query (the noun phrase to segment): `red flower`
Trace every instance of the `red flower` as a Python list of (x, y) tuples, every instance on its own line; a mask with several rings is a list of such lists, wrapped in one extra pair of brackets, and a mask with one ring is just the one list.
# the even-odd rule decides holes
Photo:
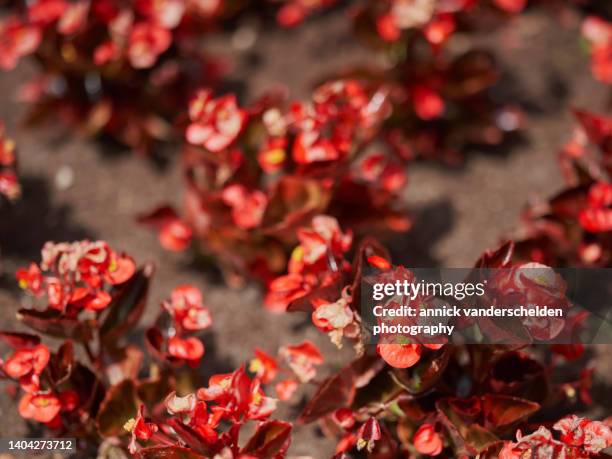
[(352, 232), (342, 233), (337, 220), (329, 216), (321, 215), (313, 218), (311, 229), (300, 228), (298, 231), (298, 238), (303, 251), (303, 259), (305, 263), (311, 264), (315, 263), (329, 254), (341, 256), (349, 249), (352, 243)]
[(61, 17), (69, 6), (69, 4), (64, 0), (37, 0), (28, 7), (28, 19), (32, 22), (44, 26), (56, 21)]
[(129, 446), (130, 453), (135, 454), (138, 449), (138, 445), (136, 440), (146, 441), (152, 438), (159, 428), (155, 423), (146, 423), (144, 415), (144, 405), (140, 404), (136, 418), (131, 419), (124, 425), (124, 429), (129, 432), (131, 432), (131, 440)]
[(268, 384), (276, 377), (278, 370), (278, 366), (275, 359), (260, 349), (256, 348), (255, 351), (255, 358), (250, 361), (249, 367), (249, 371), (257, 375), (264, 384)]
[(299, 2), (290, 1), (279, 10), (276, 17), (277, 21), (281, 26), (289, 28), (293, 27), (299, 24), (303, 21), (306, 14), (303, 8)]
[(170, 302), (164, 302), (164, 307), (171, 313), (176, 324), (184, 329), (192, 331), (206, 329), (212, 325), (212, 319), (209, 310), (203, 306), (201, 292), (195, 287), (191, 285), (183, 285), (173, 289)]
[(64, 35), (69, 35), (77, 33), (85, 27), (89, 11), (89, 2), (83, 0), (69, 5), (63, 13), (57, 25), (58, 32)]
[(432, 456), (437, 456), (442, 452), (443, 446), (441, 437), (435, 430), (434, 426), (430, 424), (424, 424), (414, 433), (413, 441), (415, 448), (419, 453)]
[(382, 437), (380, 425), (378, 421), (374, 418), (370, 417), (365, 423), (360, 426), (357, 436), (357, 449), (360, 450), (366, 448), (368, 452), (372, 451), (374, 447), (376, 442)]
[(407, 368), (413, 366), (419, 361), (421, 353), (421, 346), (417, 344), (406, 344), (384, 343), (379, 343), (377, 346), (377, 352), (388, 364), (396, 368)]
[(352, 410), (348, 408), (340, 408), (332, 413), (332, 418), (338, 425), (347, 430), (352, 428), (355, 424), (355, 418), (354, 414)]
[(582, 210), (579, 216), (579, 221), (582, 227), (586, 230), (593, 233), (612, 231), (612, 184), (602, 182), (598, 182), (590, 187), (587, 198), (588, 207)]
[(268, 288), (268, 292), (265, 298), (264, 303), (267, 309), (273, 312), (285, 312), (288, 305), (293, 301), (303, 296), (310, 291), (312, 287), (307, 278), (299, 274), (286, 274), (288, 275), (278, 277), (271, 282)]
[(286, 401), (290, 399), (298, 388), (298, 382), (292, 379), (287, 379), (278, 382), (275, 386), (275, 388), (278, 398), (282, 401)]
[(0, 123), (0, 166), (4, 166), (6, 167), (13, 166), (16, 160), (15, 151), (16, 146), (13, 140), (5, 136), (5, 132), (3, 124)]
[(378, 33), (382, 39), (388, 42), (394, 42), (398, 40), (401, 36), (401, 29), (397, 26), (395, 21), (393, 15), (389, 14), (384, 14), (376, 18), (376, 28)]
[(592, 51), (591, 56), (591, 70), (596, 79), (607, 84), (612, 84), (612, 44), (605, 46), (595, 46)]
[(136, 7), (140, 13), (147, 17), (148, 19), (157, 24), (168, 29), (173, 29), (180, 23), (185, 11), (187, 2), (183, 0), (137, 0)]
[(592, 44), (591, 55), (591, 69), (595, 77), (599, 80), (608, 84), (612, 84), (612, 23), (595, 16), (589, 16), (584, 21), (582, 27), (582, 35)]
[(225, 204), (232, 208), (232, 218), (235, 224), (244, 229), (249, 229), (254, 228), (260, 225), (264, 215), (265, 210), (267, 206), (267, 197), (263, 192), (256, 190), (249, 192), (243, 185), (234, 184), (225, 188), (222, 193), (222, 198)]
[(368, 263), (376, 268), (384, 270), (389, 270), (392, 266), (390, 262), (384, 258), (379, 256), (373, 255), (368, 257), (367, 258)]
[(300, 381), (304, 383), (309, 381), (316, 376), (316, 366), (323, 364), (323, 357), (317, 347), (311, 341), (306, 341), (297, 345), (288, 345), (281, 348), (279, 354), (285, 359), (292, 370), (296, 375)]
[(120, 49), (115, 42), (111, 41), (106, 41), (99, 45), (94, 51), (93, 59), (95, 64), (98, 66), (102, 66), (111, 61), (114, 61), (119, 59), (121, 55)]
[(53, 394), (41, 393), (32, 394), (26, 393), (21, 399), (19, 403), (18, 409), (21, 416), (26, 419), (33, 419), (39, 422), (48, 423), (52, 421), (59, 413), (61, 409), (61, 404), (59, 399)]
[(299, 164), (308, 164), (321, 161), (331, 161), (339, 159), (340, 155), (338, 151), (330, 140), (323, 137), (321, 133), (315, 129), (311, 129), (298, 134), (295, 140), (293, 148), (293, 159)]
[(452, 34), (455, 30), (456, 26), (454, 16), (451, 14), (440, 14), (433, 19), (424, 29), (423, 31), (426, 38), (432, 45), (435, 49), (444, 44), (446, 41)]
[(17, 379), (32, 373), (40, 375), (46, 366), (50, 357), (50, 353), (48, 349), (45, 345), (41, 344), (31, 349), (20, 349), (14, 352), (12, 356), (7, 359), (4, 363), (3, 368), (7, 375), (13, 378)]
[(583, 444), (585, 435), (584, 428), (590, 421), (586, 419), (577, 417), (576, 415), (570, 415), (560, 420), (554, 425), (554, 429), (561, 432), (561, 441), (572, 446), (579, 446)]
[(93, 311), (100, 311), (106, 308), (111, 302), (112, 298), (107, 292), (103, 291), (97, 291), (95, 294), (87, 295), (83, 299), (77, 300), (71, 299), (71, 303), (78, 304), (80, 303), (83, 304), (85, 309)]
[(37, 264), (31, 263), (28, 269), (22, 268), (18, 269), (16, 275), (20, 288), (30, 290), (33, 294), (37, 295), (42, 292), (41, 288), (43, 280), (42, 276), (41, 271)]
[(18, 198), (21, 193), (21, 188), (16, 174), (12, 171), (0, 171), (0, 194), (6, 196), (10, 200), (14, 200)]
[(203, 356), (205, 351), (203, 343), (197, 337), (190, 337), (183, 339), (175, 336), (168, 339), (168, 353), (172, 356), (179, 359), (186, 360), (191, 365), (196, 365)]
[(174, 209), (168, 206), (162, 206), (145, 215), (139, 216), (138, 221), (143, 224), (148, 225), (157, 230), (159, 241), (163, 248), (172, 251), (184, 251), (191, 243), (193, 232), (190, 226), (178, 216)]
[(525, 8), (527, 4), (527, 0), (494, 0), (495, 5), (501, 9), (507, 12), (515, 14), (521, 12)]
[(438, 118), (442, 115), (445, 107), (444, 101), (439, 94), (439, 93), (428, 87), (423, 85), (417, 85), (412, 88), (412, 97), (415, 111), (418, 117), (426, 121)]
[(260, 166), (265, 173), (273, 173), (281, 170), (286, 161), (287, 155), (286, 151), (287, 141), (285, 137), (274, 137), (266, 140), (260, 149), (257, 159)]
[(171, 43), (172, 37), (171, 33), (167, 29), (157, 25), (143, 22), (134, 25), (129, 38), (127, 53), (131, 65), (135, 68), (147, 68), (153, 66), (160, 55), (168, 49)]
[(584, 446), (585, 450), (591, 453), (596, 453), (612, 445), (612, 430), (603, 423), (579, 417), (575, 415), (570, 415), (560, 420), (554, 424), (553, 428), (561, 433), (561, 441), (570, 446)]
[(590, 421), (585, 427), (584, 447), (586, 451), (596, 454), (612, 445), (612, 430), (604, 423), (596, 421)]
[(200, 145), (214, 153), (222, 151), (236, 140), (246, 122), (247, 116), (246, 111), (239, 108), (234, 95), (227, 95), (213, 100), (211, 90), (200, 90), (192, 100), (189, 107), (189, 115), (192, 122), (187, 128), (186, 137), (188, 142), (195, 145)]
[[(511, 304), (519, 299), (527, 307), (538, 305), (546, 305), (557, 308), (568, 308), (568, 301), (565, 295), (566, 289), (565, 281), (551, 268), (543, 264), (532, 262), (514, 266), (510, 269), (500, 271), (489, 283), (488, 287), (501, 304)], [(563, 328), (565, 320), (561, 318), (549, 318), (528, 317), (521, 319), (524, 325), (535, 339), (542, 340), (549, 340), (557, 336)]]
[(117, 255), (114, 251), (110, 255), (110, 261), (105, 275), (105, 279), (109, 284), (114, 285), (123, 284), (132, 278), (136, 270), (136, 266), (134, 261), (130, 256), (124, 255)]

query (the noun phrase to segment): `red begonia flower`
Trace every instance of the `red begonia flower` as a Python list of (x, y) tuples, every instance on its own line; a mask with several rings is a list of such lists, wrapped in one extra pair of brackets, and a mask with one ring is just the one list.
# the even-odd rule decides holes
[(21, 399), (19, 403), (18, 409), (21, 416), (26, 419), (33, 419), (39, 422), (46, 423), (51, 422), (59, 413), (61, 409), (61, 404), (59, 399), (53, 394), (39, 393), (36, 394), (26, 393)]
[(188, 142), (195, 145), (201, 145), (205, 148), (215, 153), (223, 150), (235, 141), (242, 129), (246, 121), (247, 115), (246, 111), (239, 108), (234, 95), (227, 95), (213, 100), (211, 91), (201, 89), (190, 103), (189, 113), (192, 123), (187, 127), (186, 136)]
[(441, 436), (436, 431), (433, 425), (429, 424), (424, 424), (414, 433), (413, 441), (415, 448), (418, 452), (425, 455), (436, 456), (442, 453), (443, 445)]
[(190, 363), (196, 363), (203, 357), (205, 350), (203, 343), (197, 337), (190, 337), (183, 339), (176, 336), (168, 338), (168, 353), (175, 358), (186, 360)]
[(316, 375), (316, 366), (323, 364), (323, 357), (318, 348), (311, 341), (305, 341), (297, 345), (288, 345), (281, 348), (279, 353), (287, 362), (290, 367), (303, 384), (313, 379)]
[(411, 92), (415, 111), (418, 117), (426, 121), (435, 119), (440, 117), (444, 111), (445, 105), (444, 101), (438, 92), (434, 91), (433, 89), (423, 85), (418, 85), (413, 87)]
[(527, 0), (494, 0), (494, 4), (501, 9), (508, 12), (513, 14), (521, 12), (525, 8), (527, 4)]
[(9, 70), (15, 68), (20, 58), (28, 55), (34, 52), (38, 47), (42, 39), (42, 35), (41, 31), (38, 27), (22, 23), (18, 18), (13, 17), (4, 21), (0, 26), (0, 69)]
[(37, 295), (41, 293), (42, 281), (42, 274), (40, 269), (37, 264), (31, 263), (27, 269), (23, 268), (18, 269), (16, 275), (20, 288), (30, 290), (33, 294)]
[(368, 452), (372, 451), (375, 445), (376, 441), (380, 440), (382, 436), (380, 425), (377, 419), (371, 416), (366, 422), (361, 425), (358, 431), (357, 436), (357, 449), (360, 450), (366, 448)]
[(160, 55), (167, 50), (171, 43), (172, 39), (171, 32), (165, 28), (155, 24), (143, 22), (134, 25), (129, 38), (127, 53), (129, 60), (133, 67), (138, 69), (150, 67), (154, 65)]
[(275, 390), (278, 397), (281, 401), (286, 401), (290, 399), (296, 391), (300, 383), (292, 379), (286, 379), (278, 382), (275, 386)]
[(419, 361), (422, 350), (420, 345), (415, 344), (378, 343), (377, 347), (377, 351), (384, 361), (396, 368), (407, 368), (413, 366)]
[(332, 417), (333, 421), (343, 428), (347, 430), (352, 428), (355, 424), (356, 420), (354, 414), (352, 410), (348, 408), (340, 408), (332, 413)]
[(14, 352), (12, 356), (7, 359), (4, 363), (3, 368), (7, 375), (16, 379), (32, 373), (40, 375), (48, 363), (50, 356), (49, 350), (45, 345), (41, 344), (31, 349), (20, 349)]
[(278, 366), (276, 360), (272, 357), (257, 347), (255, 350), (255, 358), (252, 359), (249, 364), (249, 371), (257, 376), (265, 384), (269, 384), (276, 377), (278, 370)]

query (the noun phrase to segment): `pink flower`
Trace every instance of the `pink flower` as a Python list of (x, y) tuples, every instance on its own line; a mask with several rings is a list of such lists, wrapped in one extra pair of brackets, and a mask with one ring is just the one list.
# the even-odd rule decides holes
[(245, 124), (247, 117), (246, 111), (239, 108), (234, 95), (227, 95), (213, 100), (211, 90), (200, 90), (192, 100), (189, 107), (189, 115), (192, 122), (187, 128), (186, 137), (189, 143), (196, 145), (200, 145), (214, 153), (222, 151), (235, 141)]
[(13, 69), (17, 64), (19, 59), (34, 52), (38, 47), (42, 38), (41, 30), (36, 26), (29, 25), (22, 23), (17, 17), (11, 17), (0, 25), (0, 68), (7, 70)]
[(150, 67), (154, 65), (160, 55), (168, 49), (171, 43), (172, 37), (170, 31), (163, 27), (154, 24), (142, 22), (134, 25), (129, 37), (127, 53), (130, 62), (133, 67), (138, 69)]

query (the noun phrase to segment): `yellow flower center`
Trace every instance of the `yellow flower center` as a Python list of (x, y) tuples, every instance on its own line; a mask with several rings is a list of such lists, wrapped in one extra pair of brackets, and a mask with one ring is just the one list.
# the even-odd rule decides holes
[(136, 422), (137, 421), (133, 418), (131, 418), (124, 424), (123, 428), (128, 432), (132, 432), (133, 428), (134, 429)]
[(263, 370), (263, 364), (260, 359), (256, 358), (255, 358), (250, 361), (249, 367), (249, 371), (253, 373), (258, 373), (262, 368)]

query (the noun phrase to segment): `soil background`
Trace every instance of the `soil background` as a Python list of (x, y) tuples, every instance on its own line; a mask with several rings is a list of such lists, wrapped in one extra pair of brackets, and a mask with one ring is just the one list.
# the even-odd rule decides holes
[[(107, 240), (114, 249), (128, 251), (138, 262), (154, 261), (156, 268), (145, 324), (154, 319), (161, 301), (178, 284), (192, 283), (201, 288), (214, 319), (213, 331), (205, 334), (206, 354), (201, 365), (205, 374), (230, 370), (251, 357), (250, 352), (256, 346), (274, 354), (279, 345), (311, 339), (324, 349), (330, 366), (341, 365), (344, 355), (335, 351), (326, 337), (308, 325), (308, 318), (300, 315), (273, 316), (261, 309), (261, 292), (253, 286), (234, 291), (224, 286), (216, 274), (195, 269), (190, 253), (176, 254), (161, 250), (154, 234), (136, 224), (135, 216), (163, 202), (180, 206), (182, 188), (177, 153), (163, 169), (145, 158), (126, 152), (110, 154), (100, 142), (75, 137), (56, 125), (28, 131), (18, 125), (26, 108), (14, 102), (15, 89), (33, 73), (32, 63), (24, 61), (17, 71), (0, 74), (0, 117), (6, 121), (8, 131), (17, 142), (24, 195), (21, 201), (0, 213), (0, 245), (2, 252), (2, 273), (0, 279), (0, 329), (17, 326), (14, 314), (23, 299), (12, 277), (16, 269), (31, 260), (38, 260), (43, 242), (96, 238)], [(418, 163), (410, 167), (406, 200), (413, 210), (416, 224), (411, 231), (394, 240), (393, 251), (412, 266), (470, 266), (484, 249), (495, 247), (504, 235), (517, 226), (521, 210), (530, 199), (547, 197), (563, 185), (556, 161), (557, 148), (569, 137), (574, 124), (567, 107), (574, 106), (604, 111), (606, 89), (591, 78), (587, 55), (579, 44), (579, 17), (564, 18), (564, 27), (549, 13), (533, 10), (497, 29), (472, 38), (497, 56), (504, 76), (496, 91), (521, 103), (527, 111), (527, 126), (521, 140), (493, 151), (469, 151), (464, 165), (455, 168)], [(321, 76), (354, 63), (369, 62), (376, 58), (352, 38), (346, 11), (339, 9), (320, 16), (291, 31), (269, 30), (247, 18), (238, 26), (240, 33), (224, 34), (208, 44), (212, 51), (228, 56), (234, 64), (231, 76), (244, 100), (257, 96), (272, 83), (285, 84), (294, 97), (304, 97)], [(333, 443), (323, 438), (314, 426), (297, 426), (291, 454), (323, 458), (331, 456)], [(3, 394), (0, 398), (0, 436), (21, 436), (32, 432), (17, 414), (15, 401)], [(612, 379), (612, 363), (604, 348), (592, 356), (597, 360), (595, 401)], [(594, 415), (611, 414), (609, 400), (594, 407)], [(297, 413), (300, 404), (282, 409), (281, 416)], [(252, 46), (244, 50), (245, 33)], [(468, 38), (456, 37), (461, 46)]]

